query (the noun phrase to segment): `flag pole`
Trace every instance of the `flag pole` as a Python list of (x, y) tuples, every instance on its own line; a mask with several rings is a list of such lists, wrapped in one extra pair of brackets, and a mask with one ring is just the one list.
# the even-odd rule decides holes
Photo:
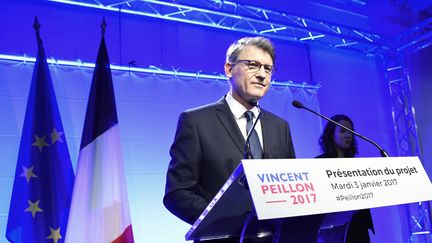
[(37, 16), (35, 16), (33, 26), (34, 30), (35, 28), (36, 37), (38, 45), (38, 47), (39, 49), (42, 45), (42, 40), (40, 36), (40, 31), (41, 25), (39, 23)]

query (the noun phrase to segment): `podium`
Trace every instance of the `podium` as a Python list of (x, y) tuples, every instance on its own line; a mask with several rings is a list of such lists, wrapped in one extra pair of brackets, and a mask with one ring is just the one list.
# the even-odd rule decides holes
[(248, 214), (256, 212), (258, 223), (246, 231), (247, 236), (271, 235), (272, 231), (268, 224), (273, 220), (282, 220), (286, 218), (309, 215), (349, 211), (432, 200), (432, 185), (418, 157), (401, 157), (379, 158), (346, 158), (324, 159), (281, 159), (259, 160), (244, 160), (235, 170), (185, 236), (186, 240), (199, 240), (220, 239), (240, 236), (242, 232), (244, 221)]
[[(192, 226), (185, 236), (186, 240), (202, 240), (221, 239), (235, 237), (240, 237), (244, 222), (244, 221), (248, 214), (254, 212), (253, 202), (248, 187), (242, 164), (240, 164), (235, 170), (226, 182), (201, 215)], [(259, 236), (272, 235), (270, 230), (264, 222), (263, 225), (247, 232), (252, 232), (248, 236)]]

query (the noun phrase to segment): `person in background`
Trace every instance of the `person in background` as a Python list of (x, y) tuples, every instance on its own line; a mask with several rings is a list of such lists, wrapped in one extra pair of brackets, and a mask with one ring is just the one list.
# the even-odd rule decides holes
[[(351, 213), (352, 215), (350, 222), (328, 230), (321, 230), (320, 234), (321, 242), (338, 242), (361, 243), (365, 243), (370, 242), (369, 229), (371, 229), (373, 233), (374, 231), (373, 223), (369, 208), (352, 212), (345, 212), (337, 213), (335, 214)], [(355, 157), (358, 153), (357, 143), (353, 134), (349, 131), (330, 122), (328, 122), (325, 127), (322, 135), (319, 140), (319, 144), (323, 153), (315, 158), (350, 158)], [(331, 119), (354, 131), (354, 125), (352, 121), (348, 116), (341, 114), (331, 117)]]
[[(249, 141), (252, 155), (254, 159), (269, 158), (295, 158), (295, 154), (289, 125), (287, 121), (256, 105), (259, 101), (269, 90), (275, 63), (275, 52), (274, 47), (270, 40), (262, 37), (246, 37), (235, 42), (228, 48), (224, 68), (229, 84), (229, 92), (217, 102), (182, 112), (179, 117), (175, 138), (170, 150), (171, 160), (167, 169), (165, 194), (162, 202), (168, 210), (182, 220), (190, 224), (195, 222), (244, 157), (245, 139), (248, 133), (252, 134)], [(239, 242), (239, 238), (232, 238), (204, 242)], [(259, 113), (261, 114), (254, 130), (250, 131), (250, 124), (256, 121)], [(254, 239), (246, 242), (273, 242), (269, 239)]]

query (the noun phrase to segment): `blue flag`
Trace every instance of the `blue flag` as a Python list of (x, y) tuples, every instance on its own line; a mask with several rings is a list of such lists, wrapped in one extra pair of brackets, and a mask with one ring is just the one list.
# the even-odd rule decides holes
[(74, 180), (74, 175), (57, 104), (50, 74), (45, 54), (38, 30), (38, 24), (35, 20), (38, 40), (38, 52), (29, 93), (19, 152), (7, 225), (6, 237), (9, 241), (26, 243), (39, 242), (64, 242), (68, 220), (69, 210)]

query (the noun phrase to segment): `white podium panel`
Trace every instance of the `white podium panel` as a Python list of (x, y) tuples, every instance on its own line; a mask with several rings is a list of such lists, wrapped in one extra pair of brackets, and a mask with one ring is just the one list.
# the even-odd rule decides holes
[(432, 200), (432, 185), (418, 157), (398, 157), (380, 158), (343, 158), (321, 159), (286, 159), (242, 160), (243, 169), (246, 176), (255, 209), (259, 220), (298, 216), (378, 207)]

